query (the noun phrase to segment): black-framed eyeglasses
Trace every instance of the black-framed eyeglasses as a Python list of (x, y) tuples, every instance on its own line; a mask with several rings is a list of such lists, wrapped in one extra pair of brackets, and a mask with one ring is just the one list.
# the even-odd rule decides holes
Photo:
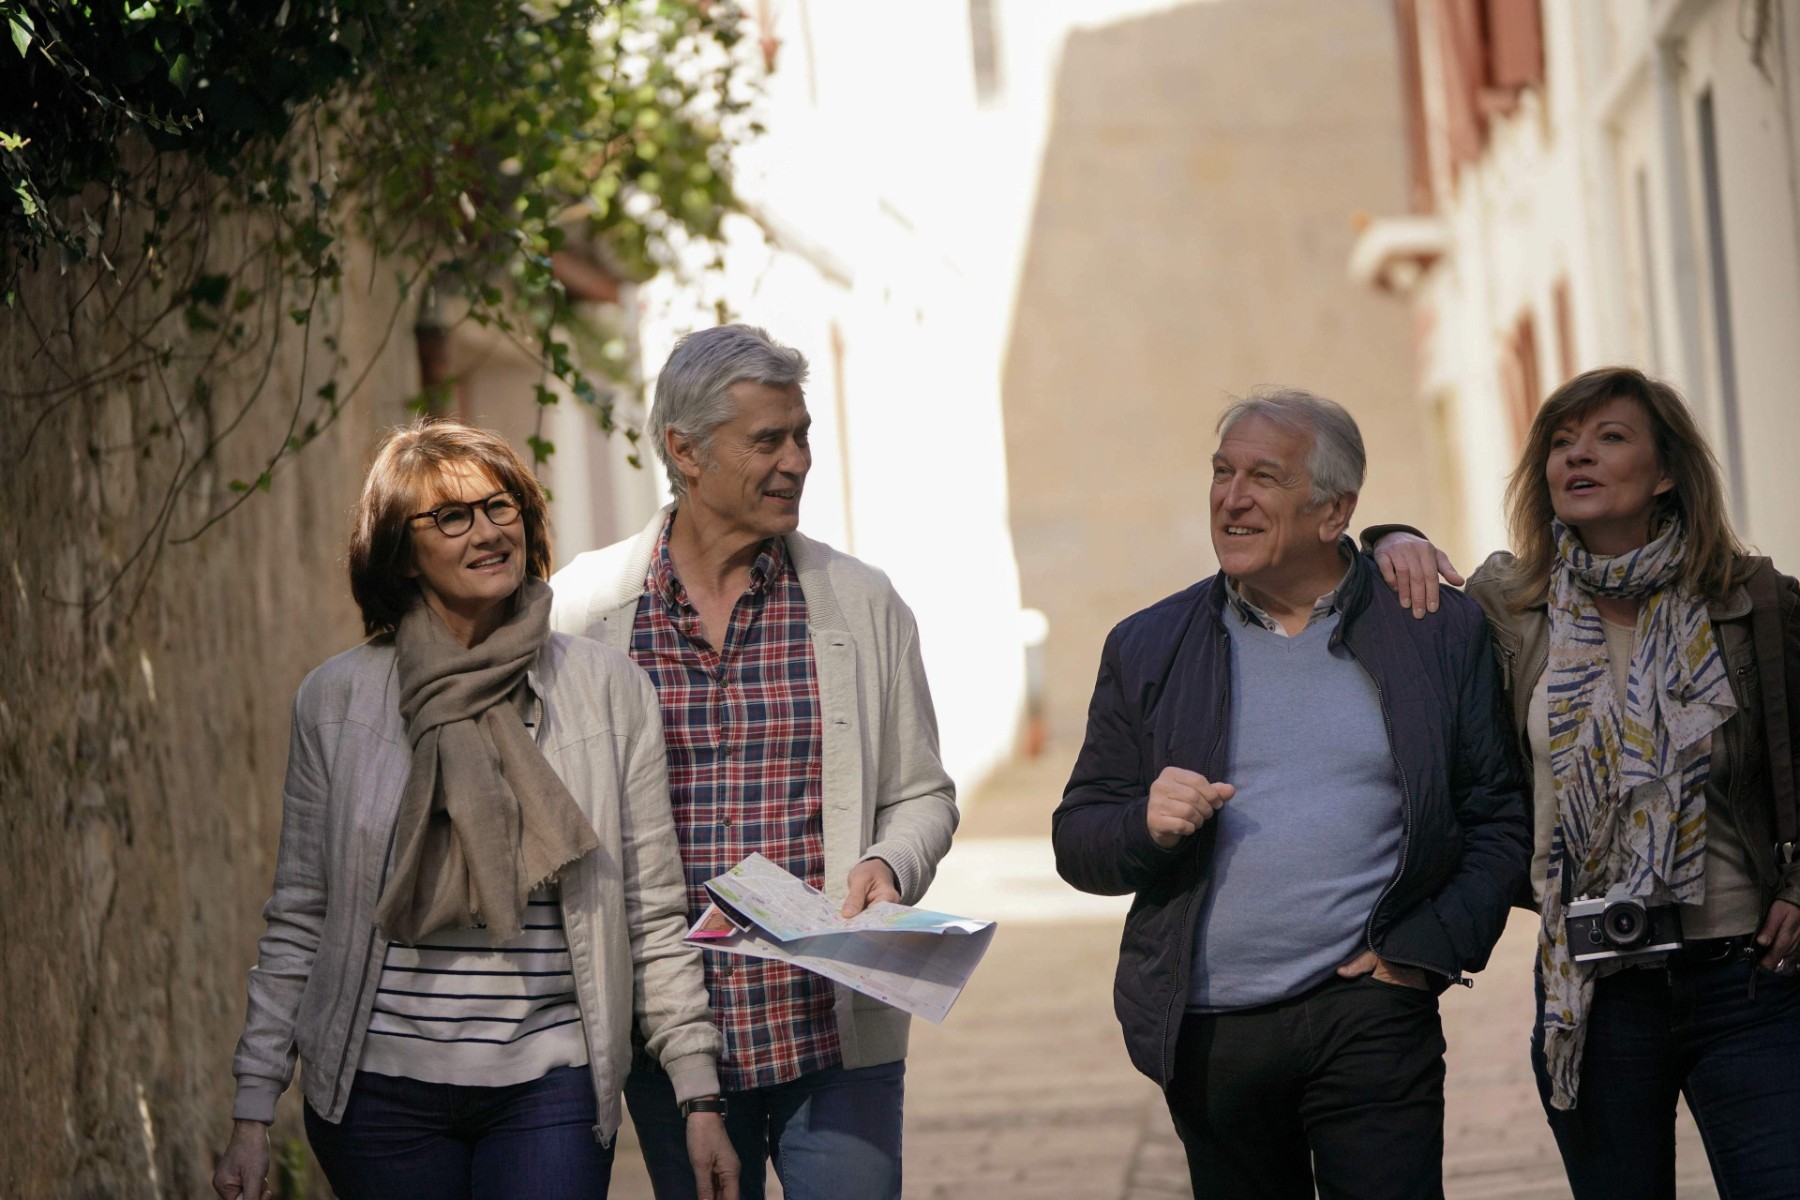
[(445, 537), (458, 537), (466, 533), (474, 526), (474, 510), (481, 509), (492, 524), (498, 527), (509, 526), (518, 520), (523, 510), (516, 494), (503, 490), (482, 499), (471, 502), (454, 501), (425, 512), (414, 514), (406, 519), (410, 522), (430, 518)]

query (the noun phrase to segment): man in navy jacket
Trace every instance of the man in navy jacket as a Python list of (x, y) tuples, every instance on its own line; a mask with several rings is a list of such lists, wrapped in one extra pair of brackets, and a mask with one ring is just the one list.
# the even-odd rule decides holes
[(1448, 593), (1435, 620), (1414, 621), (1345, 536), (1366, 466), (1360, 431), (1342, 407), (1304, 392), (1282, 389), (1237, 402), (1224, 416), (1212, 465), (1211, 528), (1221, 573), (1124, 620), (1106, 640), (1082, 750), (1052, 824), (1059, 873), (1085, 892), (1136, 895), (1122, 939), (1114, 1002), (1134, 1064), (1164, 1087), (1199, 1196), (1252, 1197), (1442, 1197), (1443, 1043), (1436, 996), (1486, 962), (1529, 861), (1524, 791), (1482, 614), (1460, 594)]

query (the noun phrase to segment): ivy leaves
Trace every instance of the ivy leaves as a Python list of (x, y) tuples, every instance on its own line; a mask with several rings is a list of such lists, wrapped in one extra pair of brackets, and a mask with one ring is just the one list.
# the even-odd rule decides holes
[[(93, 256), (96, 240), (56, 204), (98, 182), (127, 203), (147, 201), (126, 150), (135, 135), (161, 151), (196, 156), (251, 203), (290, 192), (303, 165), (289, 134), (317, 110), (363, 155), (352, 161), (361, 211), (379, 229), (425, 218), (432, 226), (412, 233), (457, 244), (499, 235), (534, 253), (550, 253), (570, 208), (579, 207), (585, 233), (603, 236), (626, 275), (643, 278), (661, 266), (670, 232), (710, 237), (733, 202), (726, 167), (750, 95), (737, 78), (735, 7), (696, 0), (550, 0), (530, 7), (513, 0), (283, 0), (278, 9), (254, 0), (0, 0), (0, 8), (22, 68), (0, 72), (0, 287), (3, 292), (52, 245), (78, 260)], [(302, 265), (314, 265), (319, 248), (299, 246)]]
[(35, 26), (29, 15), (21, 11), (14, 12), (10, 11), (7, 14), (7, 22), (12, 41), (20, 56), (25, 56), (29, 51), (35, 30)]
[[(714, 238), (735, 201), (729, 182), (730, 153), (749, 132), (747, 112), (753, 93), (738, 75), (736, 10), (727, 4), (578, 0), (538, 5), (523, 22), (509, 0), (460, 0), (460, 21), (429, 20), (402, 32), (410, 69), (385, 71), (373, 82), (353, 136), (359, 152), (344, 157), (347, 190), (383, 190), (387, 198), (380, 235), (405, 258), (435, 262), (432, 287), (461, 306), (469, 319), (530, 344), (558, 392), (594, 409), (601, 427), (611, 430), (612, 395), (625, 376), (625, 363), (606, 358), (584, 363), (570, 353), (567, 331), (579, 322), (562, 280), (559, 258), (576, 245), (598, 247), (608, 274), (644, 280), (671, 262), (681, 241)], [(540, 463), (549, 455), (549, 442), (537, 438), (531, 448)]]
[[(515, 341), (542, 362), (539, 404), (573, 398), (611, 432), (613, 397), (632, 382), (615, 334), (586, 326), (564, 282), (569, 265), (614, 282), (646, 279), (675, 260), (681, 244), (714, 238), (736, 201), (729, 183), (732, 151), (753, 133), (735, 3), (701, 0), (0, 0), (15, 62), (0, 72), (0, 305), (13, 306), (21, 273), (49, 265), (90, 275), (109, 313), (137, 313), (140, 327), (121, 332), (137, 356), (106, 364), (111, 378), (148, 379), (163, 408), (139, 423), (177, 453), (169, 492), (214, 487), (202, 465), (258, 404), (280, 404), (286, 429), (249, 477), (228, 481), (206, 500), (211, 513), (186, 532), (167, 525), (179, 506), (164, 502), (148, 540), (188, 541), (272, 484), (284, 463), (322, 434), (369, 377), (374, 362), (348, 362), (331, 325), (353, 246), (373, 249), (377, 268), (398, 281), (399, 307), (371, 354), (378, 357), (394, 329), (410, 327), (422, 297), (451, 320), (473, 320)], [(286, 396), (268, 367), (282, 336), (301, 338), (300, 378)], [(96, 377), (92, 364), (67, 362), (47, 407), (62, 403)], [(192, 414), (219, 409), (206, 440), (177, 440)], [(555, 448), (537, 435), (529, 446), (541, 463)], [(75, 344), (49, 329), (43, 347)]]

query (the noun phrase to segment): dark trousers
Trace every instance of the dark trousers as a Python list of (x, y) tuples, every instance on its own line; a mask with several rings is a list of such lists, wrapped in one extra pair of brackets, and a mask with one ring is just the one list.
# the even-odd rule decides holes
[(1442, 1197), (1444, 1042), (1434, 994), (1365, 978), (1331, 979), (1301, 997), (1256, 1009), (1212, 1015), (1190, 1014), (1183, 1020), (1167, 1101), (1186, 1150), (1195, 1195), (1213, 1200), (1312, 1200), (1315, 1187), (1321, 1200), (1438, 1200)]
[[(904, 1061), (856, 1069), (834, 1066), (808, 1073), (786, 1083), (727, 1093), (726, 1129), (741, 1162), (740, 1200), (763, 1200), (768, 1166), (772, 1160), (787, 1200), (900, 1200)], [(657, 1200), (693, 1200), (697, 1192), (686, 1152), (685, 1128), (670, 1079), (647, 1053), (639, 1051), (626, 1082), (625, 1094)]]
[(538, 1200), (603, 1200), (608, 1191), (614, 1150), (595, 1138), (596, 1101), (588, 1068), (562, 1067), (528, 1083), (501, 1087), (464, 1087), (358, 1072), (343, 1120), (334, 1126), (307, 1106), (304, 1117), (309, 1141), (339, 1200), (497, 1200), (528, 1196)]
[[(1676, 1194), (1674, 1125), (1677, 1095), (1684, 1095), (1702, 1136), (1720, 1196), (1726, 1200), (1789, 1200), (1800, 1195), (1800, 978), (1778, 976), (1751, 964), (1740, 961), (1695, 965), (1673, 964), (1628, 969), (1597, 981), (1589, 1015), (1576, 1108), (1566, 1111), (1551, 1109), (1540, 1034), (1533, 1037), (1532, 1052), (1539, 1088), (1576, 1200), (1673, 1200)], [(1748, 989), (1754, 971), (1756, 996)]]

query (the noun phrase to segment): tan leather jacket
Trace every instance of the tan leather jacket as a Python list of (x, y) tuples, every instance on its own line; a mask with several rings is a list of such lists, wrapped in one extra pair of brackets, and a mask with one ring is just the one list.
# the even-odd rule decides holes
[[(1760, 676), (1751, 636), (1752, 603), (1747, 589), (1741, 587), (1726, 601), (1708, 607), (1738, 710), (1717, 732), (1707, 790), (1708, 821), (1726, 821), (1748, 848), (1765, 907), (1774, 898), (1800, 904), (1800, 861), (1782, 866), (1776, 859), (1774, 813), (1766, 760)], [(1466, 591), (1486, 612), (1523, 762), (1532, 761), (1527, 735), (1527, 712), (1534, 689), (1548, 664), (1548, 608), (1541, 604), (1519, 612), (1504, 600), (1502, 584), (1515, 558), (1505, 551), (1491, 555), (1471, 578)], [(1793, 600), (1800, 585), (1785, 575), (1779, 580), (1785, 600)], [(1786, 602), (1790, 647), (1800, 632), (1793, 618), (1793, 605)], [(1544, 803), (1546, 797), (1532, 796), (1532, 803)], [(1529, 908), (1528, 892), (1520, 902)]]

